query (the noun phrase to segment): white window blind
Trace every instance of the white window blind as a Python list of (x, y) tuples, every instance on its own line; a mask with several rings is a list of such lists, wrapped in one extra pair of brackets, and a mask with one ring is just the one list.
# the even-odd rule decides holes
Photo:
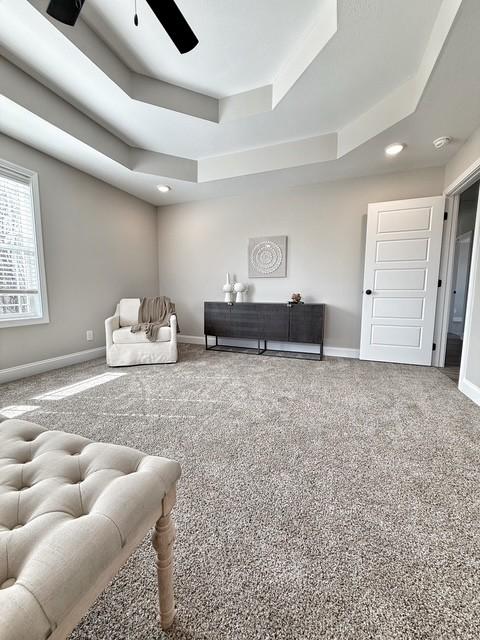
[(34, 211), (36, 207), (33, 176), (30, 172), (17, 170), (0, 162), (0, 326), (22, 324), (26, 321), (44, 320), (44, 302), (42, 298), (43, 280), (43, 263), (40, 267), (37, 226), (40, 222), (39, 212)]

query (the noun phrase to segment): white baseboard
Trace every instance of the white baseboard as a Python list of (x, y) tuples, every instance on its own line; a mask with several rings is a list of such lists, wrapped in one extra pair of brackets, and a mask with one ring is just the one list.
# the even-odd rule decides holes
[(328, 356), (340, 357), (347, 358), (359, 359), (360, 350), (351, 348), (342, 348), (324, 346), (324, 354)]
[(105, 354), (105, 346), (64, 355), (26, 364), (4, 369), (0, 369), (0, 384), (52, 370), (83, 362), (101, 357)]
[(465, 378), (459, 381), (459, 390), (472, 400), (472, 401), (478, 405), (480, 405), (480, 387), (465, 379)]
[[(318, 353), (319, 347), (315, 345), (309, 344), (289, 343), (269, 341), (269, 345), (274, 349), (285, 350), (299, 352)], [(359, 349), (334, 347), (324, 346), (324, 354), (329, 356), (359, 359)], [(219, 344), (228, 344), (236, 346), (251, 347), (257, 347), (256, 340), (226, 339), (219, 339)], [(179, 334), (177, 338), (179, 342), (184, 343), (205, 345), (205, 340), (204, 336), (195, 336)], [(212, 338), (209, 338), (209, 344), (213, 344)]]
[(204, 345), (205, 343), (205, 338), (202, 336), (195, 336), (180, 334), (177, 335), (177, 340), (179, 343), (196, 344)]

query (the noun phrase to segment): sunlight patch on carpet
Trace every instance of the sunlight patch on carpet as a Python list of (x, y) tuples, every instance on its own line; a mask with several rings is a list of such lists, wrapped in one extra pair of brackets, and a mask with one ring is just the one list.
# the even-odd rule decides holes
[(0, 408), (0, 414), (6, 418), (11, 419), (19, 417), (25, 413), (33, 411), (39, 408), (39, 406), (29, 405), (12, 405), (6, 407)]
[(58, 400), (75, 395), (87, 390), (109, 382), (111, 382), (122, 376), (127, 375), (126, 373), (116, 372), (110, 372), (87, 379), (83, 381), (35, 396), (34, 399), (40, 400)]

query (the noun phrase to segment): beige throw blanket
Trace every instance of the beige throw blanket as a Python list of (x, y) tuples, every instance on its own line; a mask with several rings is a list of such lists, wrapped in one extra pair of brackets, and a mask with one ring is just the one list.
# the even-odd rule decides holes
[[(171, 302), (170, 298), (165, 296), (151, 297), (142, 298), (138, 315), (138, 324), (131, 326), (131, 332), (136, 333), (141, 331), (145, 331), (148, 340), (153, 342), (157, 340), (160, 327), (169, 326), (171, 315), (175, 313), (175, 304)], [(179, 331), (178, 324), (177, 325), (177, 331)]]

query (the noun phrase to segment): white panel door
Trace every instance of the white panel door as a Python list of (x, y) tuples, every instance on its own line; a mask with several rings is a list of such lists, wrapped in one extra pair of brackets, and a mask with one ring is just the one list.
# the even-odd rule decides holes
[(444, 197), (433, 197), (369, 204), (367, 224), (360, 359), (423, 365), (431, 365), (436, 304), (444, 214)]

